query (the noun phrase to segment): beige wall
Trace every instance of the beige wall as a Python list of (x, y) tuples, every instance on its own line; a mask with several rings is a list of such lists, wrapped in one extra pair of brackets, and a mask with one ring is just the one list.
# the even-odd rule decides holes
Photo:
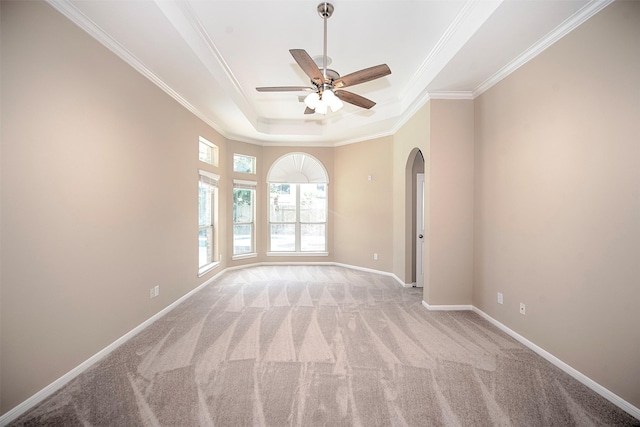
[[(411, 226), (412, 222), (411, 204), (413, 188), (410, 184), (412, 172), (413, 160), (417, 150), (421, 151), (425, 160), (425, 180), (428, 187), (429, 161), (430, 115), (430, 101), (423, 106), (393, 135), (393, 153), (392, 157), (393, 177), (393, 201), (392, 205), (393, 215), (393, 273), (405, 283), (411, 283), (412, 271), (412, 261), (408, 258), (412, 252)], [(426, 230), (426, 238), (424, 259), (425, 263), (425, 269), (428, 269), (429, 230)], [(428, 205), (428, 193), (424, 202)], [(429, 223), (427, 217), (426, 222), (427, 228)], [(424, 283), (426, 288), (429, 283)]]
[[(390, 136), (365, 142), (347, 145), (335, 148), (335, 168), (333, 192), (335, 202), (334, 223), (335, 236), (334, 249), (335, 259), (343, 263), (390, 272), (393, 264), (392, 238), (393, 234), (393, 212), (390, 207), (393, 198), (392, 189), (392, 166), (391, 162), (393, 141)], [(378, 261), (373, 259), (374, 252), (378, 254)]]
[[(258, 198), (256, 217), (258, 257), (232, 261), (232, 218), (230, 214), (233, 179), (256, 180), (259, 194), (265, 194), (267, 170), (278, 157), (291, 152), (306, 152), (321, 160), (329, 175), (330, 185), (334, 185), (334, 148), (266, 147), (226, 140), (44, 2), (2, 2), (2, 247), (2, 283), (1, 410), (2, 414), (66, 373), (226, 267), (259, 262), (333, 262), (333, 195), (329, 196), (328, 257), (268, 257), (267, 198)], [(220, 173), (218, 243), (223, 260), (220, 266), (202, 277), (197, 278), (197, 192), (198, 168)], [(219, 147), (220, 166), (214, 167), (198, 161), (198, 136), (204, 137)], [(233, 153), (253, 155), (257, 157), (257, 173), (253, 176), (232, 172)], [(160, 297), (149, 299), (149, 288), (160, 285)]]
[[(637, 324), (640, 294), (640, 2), (615, 2), (477, 99), (475, 103), (476, 145), (475, 172), (475, 260), (474, 305), (634, 405), (640, 408), (640, 329)], [(504, 306), (496, 303), (497, 291), (504, 293)], [(519, 302), (526, 303), (526, 316), (518, 314)]]
[[(1, 231), (1, 413), (6, 412), (161, 310), (222, 269), (254, 262), (340, 262), (394, 273), (406, 283), (411, 282), (413, 156), (418, 148), (424, 154), (427, 195), (424, 299), (430, 304), (473, 304), (639, 407), (640, 334), (634, 326), (636, 305), (640, 300), (639, 110), (638, 3), (615, 3), (475, 101), (429, 101), (392, 136), (341, 147), (264, 147), (226, 140), (43, 2), (1, 2), (2, 62)], [(232, 262), (230, 202), (232, 178), (247, 179), (246, 175), (231, 172), (233, 152), (256, 155), (258, 189), (266, 189), (266, 174), (273, 161), (290, 152), (306, 152), (321, 160), (330, 178), (329, 257), (268, 257), (267, 196), (257, 198), (257, 258)], [(221, 174), (219, 242), (224, 259), (220, 267), (202, 278), (197, 278), (197, 170), (201, 167)], [(207, 167), (197, 160), (198, 136), (203, 136), (220, 147), (220, 167)], [(149, 287), (161, 285), (160, 297), (148, 299)], [(519, 301), (527, 303), (527, 316), (516, 314)], [(504, 292), (505, 305), (495, 304), (496, 291)]]
[(424, 272), (424, 300), (431, 305), (470, 305), (472, 300), (473, 268), (473, 168), (474, 159), (473, 101), (431, 100), (414, 115), (393, 137), (393, 225), (394, 259), (393, 272), (406, 283), (411, 283), (413, 266), (412, 257), (414, 253), (412, 233), (414, 157), (418, 149), (423, 153), (426, 192), (425, 197), (425, 241), (423, 258)]
[[(200, 135), (223, 147), (224, 139), (44, 2), (2, 2), (2, 204), (1, 409), (2, 413), (26, 399), (197, 286), (203, 279), (197, 278), (197, 202), (198, 139)], [(160, 297), (149, 299), (149, 288), (160, 284)]]
[(431, 116), (430, 159), (428, 171), (429, 213), (429, 269), (424, 273), (429, 275), (428, 281), (429, 285), (424, 291), (424, 300), (431, 305), (469, 305), (472, 301), (473, 269), (473, 194), (474, 134), (473, 127), (474, 109), (472, 100), (431, 100)]

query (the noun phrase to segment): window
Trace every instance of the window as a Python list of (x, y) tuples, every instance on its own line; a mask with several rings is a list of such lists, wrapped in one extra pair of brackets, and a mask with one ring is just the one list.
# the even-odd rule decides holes
[(256, 172), (256, 158), (252, 156), (243, 155), (239, 154), (234, 154), (233, 167), (234, 172), (248, 173), (255, 174)]
[(326, 252), (327, 194), (327, 184), (275, 184), (271, 183), (270, 188), (270, 251), (275, 252)]
[(215, 260), (217, 250), (216, 245), (217, 237), (216, 233), (217, 211), (217, 195), (219, 176), (212, 173), (200, 170), (199, 175), (198, 220), (199, 224), (198, 243), (198, 259), (199, 275), (204, 274), (216, 265)]
[(233, 252), (234, 258), (256, 253), (255, 246), (255, 206), (256, 182), (248, 181), (234, 180), (233, 197)]
[(214, 166), (218, 166), (218, 147), (204, 138), (200, 137), (199, 142), (199, 160)]
[(321, 163), (313, 157), (302, 153), (295, 153), (284, 156), (274, 163), (268, 174), (269, 188), (269, 255), (288, 254), (301, 254), (326, 255), (327, 249), (328, 186), (328, 178), (325, 170)]

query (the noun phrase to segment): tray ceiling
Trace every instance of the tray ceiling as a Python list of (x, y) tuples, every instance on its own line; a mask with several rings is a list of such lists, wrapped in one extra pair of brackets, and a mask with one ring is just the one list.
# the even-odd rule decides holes
[(331, 60), (330, 67), (342, 75), (385, 62), (392, 71), (391, 75), (349, 88), (353, 92), (378, 102), (370, 111), (349, 104), (335, 113), (304, 115), (303, 92), (258, 93), (256, 86), (305, 86), (310, 81), (290, 55), (289, 49), (304, 49), (312, 56), (323, 55), (323, 22), (316, 11), (319, 1), (165, 1), (50, 0), (49, 3), (217, 130), (227, 138), (266, 145), (338, 145), (392, 134), (430, 98), (471, 99), (490, 87), (607, 5), (610, 1), (563, 0), (383, 1), (332, 0), (335, 10), (328, 22), (327, 53)]

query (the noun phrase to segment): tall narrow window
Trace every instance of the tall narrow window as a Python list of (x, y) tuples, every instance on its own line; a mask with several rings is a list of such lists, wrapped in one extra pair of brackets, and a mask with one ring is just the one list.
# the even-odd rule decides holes
[(198, 219), (199, 224), (198, 243), (198, 260), (199, 274), (202, 275), (215, 266), (216, 246), (217, 237), (216, 232), (217, 206), (217, 196), (219, 176), (212, 173), (200, 170), (199, 176)]
[(256, 182), (250, 181), (234, 180), (233, 199), (233, 257), (246, 256), (250, 254), (255, 254), (255, 204)]
[(324, 168), (320, 162), (312, 156), (302, 153), (294, 153), (282, 157), (273, 164), (268, 174), (269, 188), (269, 225), (270, 229), (269, 250), (269, 255), (292, 254), (327, 255), (328, 181), (328, 177)]

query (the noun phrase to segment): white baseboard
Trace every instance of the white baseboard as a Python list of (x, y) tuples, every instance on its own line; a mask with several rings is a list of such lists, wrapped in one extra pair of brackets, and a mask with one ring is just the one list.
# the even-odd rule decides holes
[(468, 311), (473, 309), (473, 305), (429, 305), (426, 301), (422, 300), (422, 305), (430, 311)]
[[(393, 273), (345, 264), (332, 262), (301, 263), (292, 263), (264, 262), (229, 267), (219, 272), (200, 285), (142, 323), (76, 367), (0, 417), (0, 427), (5, 426), (58, 390), (123, 344), (169, 312), (182, 302), (214, 281), (226, 272), (246, 268), (264, 265), (332, 265), (379, 274), (392, 277), (403, 287), (411, 287), (413, 284), (406, 284)], [(472, 305), (430, 305), (423, 300), (422, 305), (430, 311), (473, 311), (544, 358), (634, 417), (640, 420), (640, 409), (634, 406), (546, 351)]]
[(200, 285), (142, 323), (82, 363), (12, 409), (0, 416), (0, 427), (5, 426), (48, 397), (58, 390), (123, 344), (169, 312), (182, 302), (208, 285), (226, 272), (247, 268), (265, 265), (324, 265), (337, 266), (374, 273), (393, 277), (400, 285), (406, 286), (395, 274), (383, 271), (333, 262), (259, 262), (227, 267), (208, 279)]
[(0, 426), (5, 426), (12, 421), (51, 395), (85, 371), (94, 364), (98, 362), (153, 323), (162, 317), (185, 300), (202, 289), (223, 274), (225, 269), (207, 280), (203, 283), (154, 315), (100, 351), (35, 394), (7, 412), (0, 417)]
[(330, 263), (333, 265), (351, 269), (368, 272), (387, 276), (391, 277), (397, 281), (401, 286), (406, 287), (411, 287), (413, 284), (407, 284), (398, 277), (394, 273), (362, 267), (346, 264), (334, 262), (335, 263)]
[(430, 311), (448, 311), (471, 310), (539, 355), (580, 382), (634, 417), (640, 420), (640, 409), (631, 404), (575, 369), (569, 365), (514, 331), (476, 307), (472, 305), (430, 305), (423, 300), (422, 305)]
[(640, 420), (640, 409), (636, 407), (572, 367), (511, 329), (474, 306), (473, 311), (533, 351), (580, 382), (634, 417)]

